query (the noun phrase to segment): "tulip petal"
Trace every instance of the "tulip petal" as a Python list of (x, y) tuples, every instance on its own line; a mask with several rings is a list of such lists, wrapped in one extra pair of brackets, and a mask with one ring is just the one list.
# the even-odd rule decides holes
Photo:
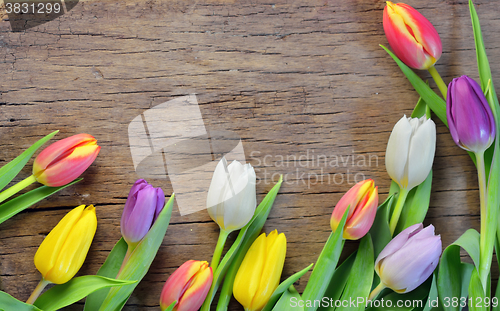
[(44, 277), (48, 274), (50, 270), (54, 267), (61, 250), (71, 231), (80, 218), (86, 205), (80, 205), (69, 212), (65, 215), (46, 237), (43, 241), (35, 254), (34, 261), (36, 267)]
[(276, 230), (275, 230), (269, 234), (267, 244), (268, 242), (268, 248), (266, 256), (265, 264), (261, 273), (259, 287), (252, 301), (250, 309), (253, 310), (261, 310), (269, 300), (274, 291), (278, 287), (283, 268), (286, 255), (286, 236), (282, 233), (278, 235)]
[(378, 204), (378, 187), (375, 187), (372, 191), (367, 193), (366, 200), (360, 204), (363, 208), (358, 211), (353, 216), (345, 226), (343, 236), (345, 239), (356, 240), (364, 236), (370, 229), (374, 221), (376, 215)]
[[(407, 189), (409, 190), (423, 182), (427, 177), (432, 167), (435, 152), (436, 140), (436, 130), (434, 122), (430, 119), (427, 119), (423, 124), (418, 127), (411, 138), (408, 156), (407, 168), (408, 172), (407, 173), (408, 179)], [(426, 118), (425, 116), (421, 118)]]
[(156, 189), (149, 185), (148, 185), (137, 193), (135, 205), (128, 218), (125, 226), (121, 227), (123, 238), (129, 243), (135, 243), (140, 241), (149, 231), (153, 223), (157, 201)]
[(265, 262), (265, 256), (267, 249), (267, 242), (265, 233), (263, 233), (254, 241), (244, 258), (236, 275), (233, 287), (233, 294), (236, 300), (246, 308), (250, 307), (260, 285), (260, 277), (264, 268)]
[(177, 301), (176, 307), (178, 305), (183, 294), (193, 277), (199, 272), (201, 267), (209, 264), (206, 262), (191, 260), (189, 260), (183, 264), (170, 275), (165, 284), (162, 290), (161, 297), (161, 305), (166, 307), (170, 305), (172, 302)]
[(380, 262), (387, 257), (393, 254), (403, 247), (409, 239), (412, 236), (419, 232), (423, 229), (423, 224), (419, 223), (420, 224), (415, 224), (407, 228), (400, 233), (390, 241), (380, 253), (376, 260), (375, 265), (375, 270), (379, 276), (381, 275), (380, 266)]
[(199, 309), (203, 303), (210, 289), (212, 282), (213, 277), (212, 268), (208, 266), (208, 262), (206, 265), (201, 267), (199, 272), (195, 276), (186, 290), (179, 301), (177, 307), (177, 311), (191, 311)]
[(56, 284), (62, 284), (67, 282), (76, 274), (83, 264), (95, 234), (97, 226), (97, 220), (94, 206), (90, 205), (82, 212), (81, 216), (71, 229), (59, 253), (54, 267), (44, 276), (46, 280)]
[(407, 186), (407, 181), (405, 177), (405, 168), (407, 164), (407, 157), (409, 150), (410, 140), (412, 133), (412, 127), (406, 115), (397, 122), (392, 131), (387, 145), (385, 161), (386, 169), (390, 177), (403, 188)]

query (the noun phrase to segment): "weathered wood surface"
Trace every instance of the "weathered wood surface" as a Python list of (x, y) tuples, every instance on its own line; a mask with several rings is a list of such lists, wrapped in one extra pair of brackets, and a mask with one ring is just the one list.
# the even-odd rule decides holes
[[(383, 200), (387, 196), (390, 180), (385, 170), (384, 153), (391, 129), (404, 113), (409, 115), (418, 97), (395, 64), (378, 45), (387, 43), (382, 27), (382, 11), (386, 1), (192, 1), (106, 1), (81, 1), (73, 10), (55, 20), (21, 32), (12, 32), (6, 17), (0, 23), (0, 165), (13, 158), (35, 141), (53, 130), (61, 129), (60, 138), (82, 132), (90, 133), (98, 138), (102, 151), (81, 182), (44, 201), (3, 224), (0, 231), (0, 288), (21, 300), (27, 299), (40, 277), (33, 264), (33, 256), (44, 237), (68, 210), (80, 204), (96, 204), (99, 222), (96, 236), (80, 275), (95, 273), (120, 235), (120, 216), (130, 187), (137, 178), (129, 149), (127, 126), (132, 119), (151, 107), (181, 95), (196, 94), (207, 127), (234, 131), (242, 137), (247, 158), (263, 179), (265, 172), (289, 175), (289, 182), (284, 184), (265, 227), (266, 232), (277, 229), (287, 235), (288, 249), (283, 278), (315, 261), (330, 232), (329, 220), (332, 208), (345, 191), (349, 189), (356, 174), (375, 179)], [(479, 229), (478, 188), (475, 169), (468, 155), (454, 144), (445, 126), (437, 121), (438, 133), (431, 206), (425, 223), (433, 224), (447, 246), (470, 227)], [(218, 228), (205, 211), (181, 217), (176, 208), (163, 244), (149, 272), (130, 299), (124, 310), (156, 310), (161, 289), (165, 280), (180, 264), (189, 259), (210, 260), (217, 238)], [(436, 66), (446, 82), (463, 73), (477, 78), (474, 45), (467, 1), (408, 1), (434, 23), (443, 41), (443, 55)], [(494, 78), (500, 80), (500, 24), (497, 1), (476, 1)], [(308, 151), (318, 155), (373, 158), (372, 164), (306, 165), (296, 162), (278, 166), (278, 156), (306, 156)], [(312, 179), (294, 180), (297, 170), (307, 173), (342, 174), (344, 182), (325, 181), (314, 184)], [(149, 180), (169, 194), (173, 191), (167, 179)], [(270, 180), (257, 186), (259, 201), (272, 186)], [(308, 274), (296, 284), (299, 291), (304, 289)], [(346, 252), (352, 251), (357, 243), (347, 243)], [(230, 310), (242, 310), (238, 303), (233, 303)], [(28, 166), (18, 178), (29, 176)], [(81, 303), (67, 310), (81, 310)], [(426, 72), (421, 72), (422, 78), (431, 79)]]

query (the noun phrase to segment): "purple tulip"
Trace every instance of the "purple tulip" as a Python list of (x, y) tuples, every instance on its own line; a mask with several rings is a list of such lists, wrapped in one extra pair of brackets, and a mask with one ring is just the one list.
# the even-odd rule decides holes
[(411, 291), (416, 288), (426, 280), (433, 272), (438, 264), (442, 249), (442, 245), (440, 236), (434, 234), (434, 227), (430, 225), (424, 229), (422, 224), (415, 224), (404, 230), (389, 242), (379, 255), (375, 263), (375, 270), (384, 286), (398, 293), (406, 293)]
[(164, 193), (161, 188), (155, 188), (150, 185), (143, 179), (140, 179), (135, 182), (130, 191), (124, 208), (121, 220), (121, 233), (128, 245), (140, 242), (149, 231), (165, 204), (165, 198)]
[(495, 121), (490, 107), (485, 97), (481, 88), (476, 81), (465, 75), (455, 79), (448, 85), (447, 102), (447, 118), (451, 135), (456, 144), (460, 147), (468, 151), (477, 152), (483, 152), (491, 145), (495, 138)]

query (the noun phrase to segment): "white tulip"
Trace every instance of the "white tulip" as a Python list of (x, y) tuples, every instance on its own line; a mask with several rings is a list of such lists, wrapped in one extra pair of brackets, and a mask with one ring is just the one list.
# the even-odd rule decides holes
[(233, 161), (229, 166), (223, 157), (217, 165), (208, 191), (207, 200), (207, 207), (210, 217), (219, 225), (221, 229), (230, 232), (241, 228), (247, 224), (253, 216), (256, 208), (256, 176), (253, 167), (249, 164), (242, 165), (239, 161)]
[(410, 190), (414, 187), (422, 183), (427, 177), (432, 167), (435, 152), (436, 142), (436, 130), (435, 123), (430, 119), (428, 119), (424, 116), (420, 118), (407, 118), (405, 114), (395, 125), (390, 136), (387, 147), (385, 161), (387, 171), (390, 177), (403, 189)]

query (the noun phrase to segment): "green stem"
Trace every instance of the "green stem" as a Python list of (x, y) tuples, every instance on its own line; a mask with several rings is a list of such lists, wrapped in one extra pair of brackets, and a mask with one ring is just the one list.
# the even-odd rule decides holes
[(405, 201), (409, 192), (409, 190), (405, 188), (401, 188), (398, 197), (390, 222), (390, 227), (391, 235), (394, 235), (395, 230), (401, 214)]
[(212, 271), (216, 271), (219, 264), (220, 259), (225, 243), (230, 232), (225, 230), (221, 228), (220, 231), (219, 237), (217, 243), (213, 256), (211, 263)]
[(48, 284), (50, 284), (50, 282), (45, 280), (43, 277), (42, 278), (32, 293), (28, 299), (26, 303), (29, 304), (33, 304), (37, 299), (40, 295), (41, 293)]
[(9, 188), (5, 190), (0, 193), (0, 202), (2, 202), (18, 192), (23, 189), (35, 182), (36, 182), (36, 179), (34, 175), (32, 175), (21, 181)]
[(493, 244), (490, 240), (491, 240), (489, 232), (492, 228), (488, 228), (487, 191), (484, 157), (484, 152), (476, 152), (475, 154), (477, 166), (480, 201), (480, 255), (479, 274), (483, 287), (486, 289), (487, 280), (490, 270), (492, 258)]
[(447, 87), (443, 80), (434, 66), (433, 66), (428, 69), (428, 70), (438, 87), (445, 100), (446, 100), (447, 94)]
[(139, 243), (132, 243), (128, 244), (127, 252), (126, 253), (121, 266), (118, 273), (116, 278), (119, 279), (119, 277), (123, 269), (126, 265), (128, 261), (128, 260), (135, 249), (136, 247)]
[(373, 290), (370, 294), (368, 298), (368, 300), (373, 300), (382, 290), (386, 288), (386, 287), (381, 281), (378, 286), (375, 288)]

